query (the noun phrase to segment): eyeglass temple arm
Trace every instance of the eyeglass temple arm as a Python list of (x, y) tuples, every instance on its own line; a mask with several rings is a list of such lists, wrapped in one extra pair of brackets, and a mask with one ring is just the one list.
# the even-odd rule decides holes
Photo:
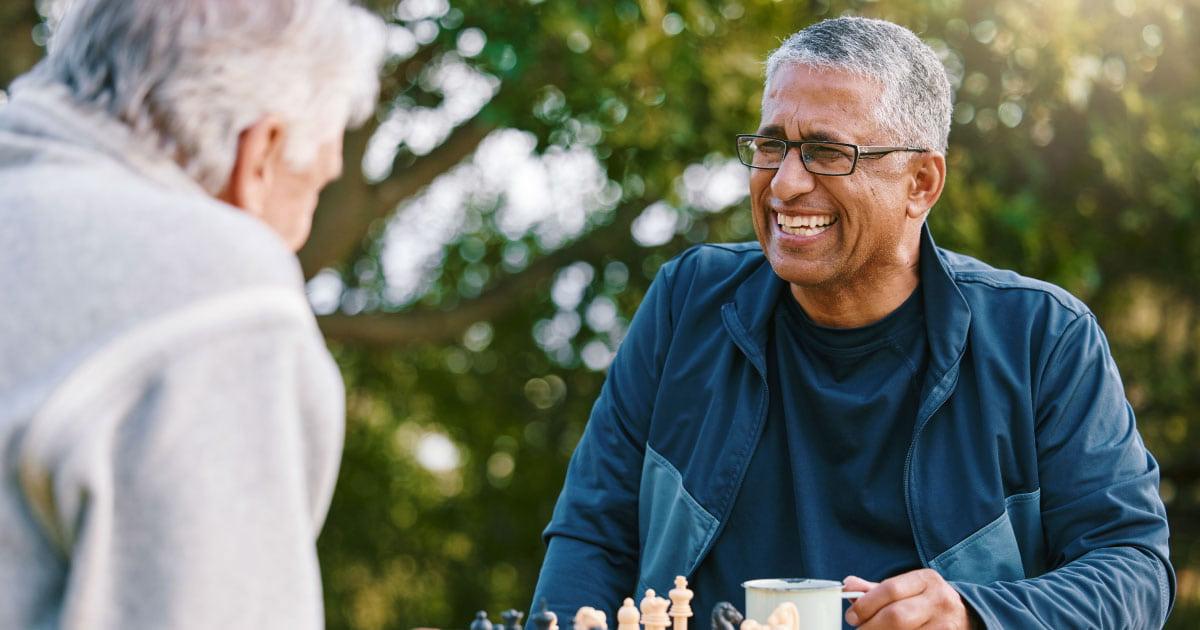
[(899, 146), (860, 146), (858, 151), (860, 155), (867, 155), (884, 154), (899, 151), (924, 152), (929, 152), (929, 149)]

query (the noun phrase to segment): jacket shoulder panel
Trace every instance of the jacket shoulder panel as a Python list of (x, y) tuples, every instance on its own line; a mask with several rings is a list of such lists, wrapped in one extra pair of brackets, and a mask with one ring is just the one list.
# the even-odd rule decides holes
[(685, 304), (690, 308), (711, 306), (718, 311), (721, 305), (733, 299), (736, 292), (746, 278), (761, 268), (767, 262), (757, 242), (723, 244), (701, 244), (689, 248), (668, 262), (669, 272), (674, 276), (672, 298), (677, 315)]
[(974, 258), (945, 250), (938, 250), (947, 268), (974, 311), (977, 307), (1019, 306), (1011, 300), (1026, 302), (1031, 305), (1035, 302), (1048, 301), (1052, 307), (1064, 310), (1075, 318), (1090, 313), (1090, 309), (1079, 299), (1064, 289), (1051, 283), (1022, 275), (1010, 270), (995, 268)]

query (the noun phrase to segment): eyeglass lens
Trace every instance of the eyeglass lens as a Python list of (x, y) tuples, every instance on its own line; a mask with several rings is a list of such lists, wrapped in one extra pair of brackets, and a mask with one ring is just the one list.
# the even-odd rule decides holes
[[(847, 146), (814, 142), (801, 145), (801, 157), (807, 169), (816, 174), (842, 175), (852, 172), (855, 160), (853, 148)], [(778, 168), (782, 165), (787, 149), (787, 144), (778, 139), (756, 138), (740, 138), (738, 145), (739, 156), (743, 163), (753, 167), (767, 169)]]

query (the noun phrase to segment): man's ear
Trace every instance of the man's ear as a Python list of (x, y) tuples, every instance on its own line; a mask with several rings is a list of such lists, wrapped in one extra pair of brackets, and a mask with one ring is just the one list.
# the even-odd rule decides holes
[(285, 140), (285, 128), (281, 121), (269, 114), (241, 132), (238, 139), (235, 162), (225, 189), (217, 197), (255, 216), (263, 215), (272, 184), (282, 164)]
[(946, 171), (945, 157), (939, 152), (930, 151), (926, 153), (918, 153), (919, 159), (915, 160), (913, 168), (910, 172), (910, 185), (906, 209), (907, 215), (913, 219), (920, 219), (924, 217), (940, 197), (945, 183)]

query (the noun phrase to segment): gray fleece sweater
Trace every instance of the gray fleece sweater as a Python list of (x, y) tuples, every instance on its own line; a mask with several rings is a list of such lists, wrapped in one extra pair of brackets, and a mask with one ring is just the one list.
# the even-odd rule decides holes
[(173, 164), (149, 159), (123, 126), (77, 109), (53, 89), (30, 86), (0, 110), (0, 457), (0, 629), (302, 629), (323, 627), (323, 611), (315, 543), (334, 485), (343, 434), (343, 389), (305, 299), (298, 261), (261, 222), (207, 196)]

